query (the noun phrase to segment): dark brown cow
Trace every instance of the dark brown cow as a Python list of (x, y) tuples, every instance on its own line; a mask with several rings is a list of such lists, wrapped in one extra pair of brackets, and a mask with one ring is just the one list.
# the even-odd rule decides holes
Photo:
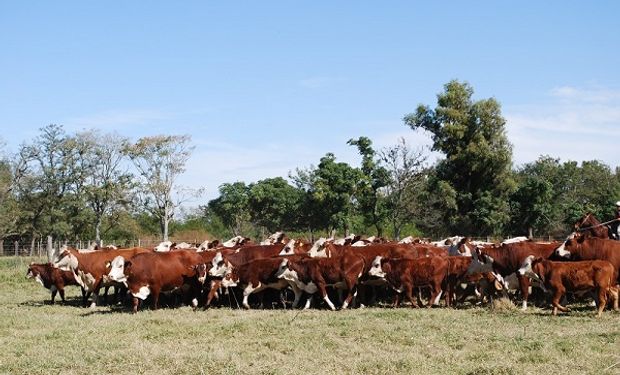
[(575, 235), (564, 242), (561, 246), (556, 249), (555, 253), (558, 257), (574, 260), (605, 260), (611, 263), (614, 267), (616, 271), (616, 275), (620, 277), (620, 241), (590, 237), (582, 235)]
[[(470, 273), (496, 272), (503, 277), (505, 277), (518, 271), (526, 258), (531, 255), (547, 259), (552, 258), (555, 250), (560, 244), (556, 242), (552, 243), (539, 243), (527, 241), (512, 243), (504, 243), (498, 246), (493, 246), (477, 247), (472, 254), (472, 262), (468, 271)], [(517, 274), (519, 285), (523, 300), (522, 305), (523, 310), (527, 309), (527, 302), (529, 294), (530, 280), (527, 278)]]
[[(334, 305), (328, 296), (326, 286), (333, 286), (347, 290), (348, 294), (342, 305), (343, 310), (347, 308), (356, 294), (356, 287), (358, 279), (362, 276), (364, 268), (364, 261), (362, 257), (352, 252), (348, 252), (339, 257), (325, 258), (301, 258), (297, 260), (286, 258), (281, 261), (280, 268), (277, 276), (288, 281), (294, 286), (310, 294), (319, 291), (322, 297), (332, 310), (336, 309)], [(309, 298), (306, 308), (308, 308), (311, 300)]]
[[(221, 285), (226, 288), (237, 286), (243, 290), (243, 300), (242, 304), (244, 308), (249, 309), (250, 307), (248, 300), (250, 295), (264, 290), (268, 288), (279, 290), (289, 287), (289, 282), (283, 279), (276, 277), (282, 261), (282, 257), (273, 257), (269, 258), (254, 259), (248, 263), (237, 266), (232, 266), (226, 270), (226, 274), (222, 278)], [(296, 306), (301, 296), (301, 292), (297, 287), (292, 287), (295, 294), (295, 300), (294, 305)], [(298, 258), (298, 256), (292, 256), (292, 258)]]
[(447, 275), (448, 269), (448, 262), (447, 257), (434, 256), (415, 259), (387, 259), (377, 256), (373, 263), (368, 275), (385, 279), (392, 288), (397, 292), (394, 303), (395, 307), (399, 305), (400, 293), (404, 293), (412, 304), (412, 307), (419, 307), (413, 296), (413, 288), (429, 286), (431, 290), (431, 296), (428, 307), (438, 303), (442, 292), (442, 285)]
[(131, 249), (111, 250), (104, 250), (82, 253), (74, 249), (67, 249), (60, 252), (57, 262), (53, 265), (63, 270), (68, 270), (72, 271), (78, 284), (90, 292), (92, 292), (92, 300), (91, 307), (96, 306), (98, 298), (99, 291), (102, 286), (114, 285), (107, 277), (108, 271), (106, 264), (110, 262), (117, 256), (121, 256), (128, 258), (140, 253), (149, 253), (153, 251), (142, 248), (129, 248)]
[(607, 296), (610, 295), (613, 301), (614, 309), (618, 311), (618, 290), (616, 270), (609, 261), (598, 260), (567, 262), (555, 262), (529, 256), (519, 271), (521, 275), (539, 279), (545, 286), (553, 292), (552, 301), (553, 315), (557, 315), (558, 310), (566, 312), (571, 310), (560, 304), (560, 300), (567, 291), (578, 292), (594, 290), (598, 298), (597, 317), (601, 316), (607, 302)]
[[(178, 291), (184, 292), (195, 308), (198, 302), (197, 297), (201, 287), (198, 271), (204, 264), (203, 258), (200, 253), (184, 250), (179, 250), (171, 252), (152, 252), (137, 254), (127, 260), (122, 256), (118, 256), (112, 260), (110, 265), (111, 270), (109, 276), (113, 280), (124, 283), (133, 297), (133, 313), (137, 312), (139, 301), (144, 300), (151, 294), (152, 300), (152, 308), (157, 310), (159, 301), (160, 293)], [(122, 275), (118, 272), (122, 268)]]
[[(79, 286), (72, 271), (63, 271), (55, 267), (50, 263), (31, 263), (29, 266), (26, 277), (34, 279), (47, 289), (51, 291), (51, 304), (54, 304), (56, 295), (59, 292), (62, 302), (65, 302), (64, 286), (74, 285)], [(83, 300), (87, 298), (86, 291), (81, 287)]]

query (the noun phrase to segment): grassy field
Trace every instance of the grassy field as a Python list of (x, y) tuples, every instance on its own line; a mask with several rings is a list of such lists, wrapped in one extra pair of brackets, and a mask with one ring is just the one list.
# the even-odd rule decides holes
[(371, 374), (401, 373), (412, 374), (560, 374), (620, 374), (620, 314), (606, 311), (601, 319), (594, 318), (592, 308), (584, 307), (567, 315), (551, 317), (549, 310), (533, 308), (526, 313), (519, 311), (498, 312), (483, 308), (446, 309), (374, 308), (333, 312), (324, 310), (298, 311), (269, 310), (259, 311), (242, 311), (223, 308), (194, 312), (188, 307), (155, 311), (144, 310), (135, 315), (106, 307), (91, 309), (77, 307), (79, 290), (73, 286), (67, 290), (71, 305), (49, 305), (49, 292), (33, 281), (24, 279), (29, 258), (0, 258), (0, 374), (131, 374), (297, 374), (332, 373)]

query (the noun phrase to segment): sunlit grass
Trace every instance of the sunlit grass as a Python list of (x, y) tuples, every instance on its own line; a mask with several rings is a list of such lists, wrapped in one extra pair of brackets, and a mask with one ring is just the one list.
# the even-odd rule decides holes
[(606, 311), (601, 319), (595, 318), (593, 309), (585, 306), (566, 315), (552, 317), (548, 309), (532, 308), (526, 313), (512, 309), (467, 308), (456, 310), (447, 309), (373, 308), (333, 312), (324, 310), (296, 311), (273, 310), (245, 311), (223, 308), (194, 312), (188, 307), (155, 311), (143, 310), (132, 316), (125, 309), (104, 307), (89, 309), (79, 307), (79, 290), (71, 286), (67, 291), (70, 305), (49, 305), (49, 292), (33, 281), (24, 279), (29, 258), (1, 258), (0, 263), (0, 373), (19, 374), (46, 374), (53, 373), (86, 374), (108, 373), (113, 374), (143, 373), (154, 374), (245, 374), (250, 373), (273, 374), (349, 373), (354, 374), (418, 373), (463, 374), (508, 374), (549, 373), (580, 374), (589, 373), (620, 374), (620, 314)]

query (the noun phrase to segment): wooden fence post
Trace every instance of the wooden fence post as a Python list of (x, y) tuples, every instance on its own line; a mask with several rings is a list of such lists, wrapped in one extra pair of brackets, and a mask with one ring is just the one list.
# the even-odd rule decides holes
[(48, 234), (47, 239), (46, 252), (47, 254), (48, 262), (51, 262), (50, 263), (54, 261), (53, 257), (54, 255), (53, 245), (53, 241), (52, 236), (49, 236)]
[(19, 254), (19, 243), (18, 241), (14, 241), (14, 246), (15, 256), (18, 256)]

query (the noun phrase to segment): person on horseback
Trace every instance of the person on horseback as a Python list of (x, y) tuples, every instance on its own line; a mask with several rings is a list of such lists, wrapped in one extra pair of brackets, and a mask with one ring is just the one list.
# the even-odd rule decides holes
[(615, 218), (614, 216), (615, 221), (610, 224), (611, 236), (616, 240), (620, 240), (620, 201), (616, 201), (616, 205)]

